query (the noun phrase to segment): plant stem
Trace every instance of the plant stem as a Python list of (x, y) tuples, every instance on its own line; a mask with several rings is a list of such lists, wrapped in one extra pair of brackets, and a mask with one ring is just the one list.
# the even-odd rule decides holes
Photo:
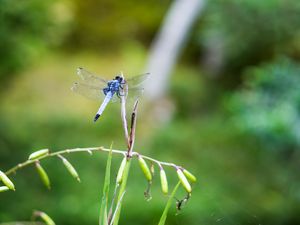
[[(110, 150), (109, 148), (99, 147), (89, 147), (87, 148), (78, 148), (62, 150), (55, 152), (53, 152), (47, 155), (46, 155), (39, 158), (37, 159), (40, 160), (55, 156), (71, 153), (82, 152), (88, 152), (88, 153), (101, 151), (104, 152), (109, 152)], [(132, 152), (132, 156), (136, 156), (140, 155), (142, 157), (147, 160), (155, 163), (158, 165), (162, 165), (169, 166), (177, 168), (178, 167), (176, 164), (157, 160), (148, 156), (142, 155), (137, 152)], [(15, 166), (5, 172), (6, 175), (9, 175), (24, 167), (28, 166), (34, 163), (35, 163), (36, 160), (27, 160)], [(112, 149), (112, 154), (117, 154), (126, 155), (128, 151)]]
[[(130, 147), (129, 144), (128, 128), (126, 116), (126, 96), (128, 92), (128, 85), (125, 83), (123, 87), (125, 89), (121, 89), (121, 116), (124, 132), (125, 137), (128, 149)], [(124, 77), (122, 73), (121, 72), (121, 76), (124, 80)]]
[[(103, 147), (91, 147), (89, 148), (80, 148), (68, 149), (55, 152), (45, 155), (39, 158), (38, 157), (38, 160), (41, 160), (46, 158), (60, 155), (68, 153), (82, 152), (86, 152), (90, 153), (94, 151), (101, 151), (108, 152), (111, 150)], [(5, 172), (6, 175), (9, 175), (16, 172), (18, 170), (29, 165), (34, 164), (37, 159), (36, 159), (34, 160), (28, 160), (22, 163), (20, 163), (12, 168)], [(113, 153), (117, 154), (121, 154), (125, 155), (126, 153), (126, 151), (116, 150), (112, 150)]]

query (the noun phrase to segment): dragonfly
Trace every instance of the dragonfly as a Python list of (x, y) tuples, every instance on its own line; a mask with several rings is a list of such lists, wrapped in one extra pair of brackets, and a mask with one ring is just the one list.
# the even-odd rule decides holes
[(144, 81), (148, 78), (150, 74), (146, 73), (139, 75), (126, 79), (120, 74), (116, 75), (114, 79), (108, 80), (94, 74), (81, 67), (77, 68), (77, 75), (82, 79), (74, 84), (71, 89), (72, 91), (92, 100), (102, 100), (102, 103), (99, 108), (94, 118), (95, 123), (103, 113), (105, 109), (109, 102), (116, 102), (124, 96), (126, 98), (137, 98), (143, 93), (144, 89), (142, 85)]

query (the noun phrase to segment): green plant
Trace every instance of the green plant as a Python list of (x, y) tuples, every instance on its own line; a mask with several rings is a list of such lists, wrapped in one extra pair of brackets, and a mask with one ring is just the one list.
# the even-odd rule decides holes
[(299, 76), (300, 68), (298, 64), (285, 58), (281, 58), (272, 63), (248, 70), (244, 87), (232, 95), (226, 104), (232, 116), (233, 120), (241, 130), (255, 136), (263, 144), (266, 149), (277, 150), (294, 150), (300, 146), (299, 138), (300, 114), (300, 97), (299, 88), (300, 78)]
[[(129, 130), (126, 117), (126, 100), (125, 95), (121, 95), (121, 115), (127, 148), (127, 150), (118, 150), (110, 148), (100, 147), (77, 148), (61, 150), (62, 151), (51, 152), (47, 149), (42, 149), (30, 154), (27, 160), (18, 164), (7, 171), (5, 173), (0, 171), (0, 177), (4, 185), (0, 189), (2, 191), (15, 190), (15, 186), (9, 177), (20, 169), (34, 164), (40, 177), (45, 186), (49, 189), (51, 188), (51, 183), (46, 171), (42, 166), (41, 162), (48, 158), (55, 157), (61, 160), (71, 176), (80, 182), (80, 177), (74, 166), (64, 157), (64, 155), (79, 152), (86, 152), (92, 155), (95, 152), (107, 152), (108, 154), (103, 191), (101, 201), (101, 205), (99, 213), (99, 225), (117, 225), (119, 221), (123, 201), (127, 186), (127, 180), (129, 175), (131, 163), (133, 159), (137, 159), (148, 183), (148, 187), (144, 194), (147, 200), (151, 199), (150, 189), (152, 182), (153, 172), (148, 166), (146, 161), (158, 166), (160, 171), (164, 171), (162, 167), (167, 166), (172, 167), (176, 170), (180, 182), (177, 184), (169, 198), (168, 202), (159, 223), (160, 225), (165, 224), (166, 217), (172, 201), (173, 201), (176, 191), (181, 183), (188, 195), (182, 200), (177, 200), (178, 210), (180, 210), (180, 205), (187, 202), (191, 195), (192, 189), (189, 182), (195, 182), (196, 180), (195, 176), (182, 167), (172, 163), (160, 161), (148, 156), (143, 155), (137, 152), (133, 151), (134, 147), (137, 117), (138, 107), (138, 99), (135, 103), (131, 116)], [(111, 173), (110, 169), (113, 155), (121, 155), (123, 158), (116, 178), (114, 191), (111, 200), (109, 200), (111, 186)], [(42, 212), (38, 211), (34, 213), (34, 218), (38, 217), (42, 218), (47, 225), (53, 225), (54, 223), (50, 217)], [(168, 185), (166, 173), (162, 172), (161, 178), (163, 194), (168, 194)]]

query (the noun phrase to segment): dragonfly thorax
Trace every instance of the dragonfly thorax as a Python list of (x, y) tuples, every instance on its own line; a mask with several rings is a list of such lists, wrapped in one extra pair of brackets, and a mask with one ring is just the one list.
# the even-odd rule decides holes
[(105, 88), (103, 89), (105, 96), (109, 90), (112, 94), (119, 93), (119, 92), (124, 80), (125, 79), (119, 76), (116, 76), (115, 78), (107, 83), (107, 88)]

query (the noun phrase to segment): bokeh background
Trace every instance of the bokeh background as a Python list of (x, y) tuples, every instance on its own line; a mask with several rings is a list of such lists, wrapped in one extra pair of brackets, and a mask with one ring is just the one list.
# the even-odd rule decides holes
[[(175, 202), (166, 223), (177, 225), (222, 224), (226, 225), (249, 224), (261, 225), (300, 224), (300, 172), (300, 2), (296, 0), (216, 0), (205, 2), (186, 38), (161, 98), (154, 101), (147, 100), (147, 96), (141, 101), (137, 130), (136, 151), (164, 161), (174, 162), (187, 168), (198, 177), (198, 181), (193, 187), (192, 197), (186, 206), (176, 215)], [(0, 169), (4, 171), (26, 159), (29, 153), (42, 148), (48, 148), (53, 151), (74, 147), (107, 146), (113, 141), (115, 148), (125, 149), (118, 104), (110, 104), (98, 124), (91, 121), (99, 105), (71, 92), (70, 87), (76, 79), (76, 68), (82, 66), (110, 78), (120, 71), (126, 74), (135, 75), (145, 71), (151, 47), (171, 7), (177, 1), (161, 0), (140, 1), (94, 0), (26, 0), (0, 0)], [(4, 222), (29, 219), (33, 209), (45, 211), (59, 224), (68, 225), (81, 224), (88, 225), (97, 224), (106, 157), (104, 153), (91, 155), (80, 153), (67, 156), (77, 169), (83, 183), (78, 183), (70, 176), (58, 159), (48, 159), (42, 162), (52, 181), (52, 190), (47, 192), (32, 166), (20, 171), (11, 178), (16, 184), (17, 192), (0, 193), (0, 222)], [(153, 199), (147, 203), (142, 195), (146, 187), (146, 182), (138, 166), (135, 162), (131, 171), (120, 224), (157, 224), (167, 200), (161, 193), (159, 179), (155, 177), (152, 191)], [(171, 169), (167, 169), (170, 186), (176, 185), (176, 173)], [(114, 174), (122, 158), (117, 156), (112, 159)], [(163, 115), (157, 116), (153, 110), (158, 105)], [(181, 190), (176, 196), (181, 199), (185, 193)]]

